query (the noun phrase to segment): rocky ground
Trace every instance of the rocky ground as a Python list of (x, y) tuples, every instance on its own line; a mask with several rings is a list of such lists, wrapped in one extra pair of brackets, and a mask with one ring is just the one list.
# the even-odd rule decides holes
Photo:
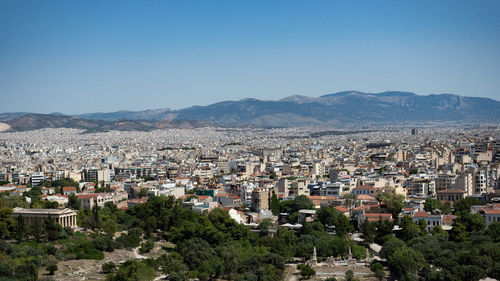
[[(328, 278), (334, 277), (338, 280), (344, 280), (346, 271), (351, 270), (353, 271), (356, 278), (362, 281), (379, 281), (373, 274), (368, 266), (360, 266), (358, 265), (354, 267), (350, 266), (335, 266), (331, 267), (327, 266), (315, 266), (313, 267), (317, 274), (309, 280), (324, 280)], [(297, 270), (296, 264), (288, 264), (285, 270), (285, 281), (296, 281), (301, 280), (300, 270)], [(387, 277), (388, 272), (386, 272)]]
[[(140, 254), (137, 247), (131, 251), (123, 249), (117, 249), (109, 253), (105, 252), (105, 258), (102, 260), (78, 260), (62, 261), (57, 264), (58, 270), (56, 271), (54, 276), (49, 276), (43, 267), (40, 271), (39, 278), (52, 278), (53, 280), (68, 281), (95, 280), (105, 280), (107, 274), (101, 273), (101, 265), (107, 262), (113, 262), (118, 265), (130, 259), (136, 259), (155, 258), (167, 252), (164, 247), (170, 248), (174, 246), (170, 243), (166, 242), (157, 242), (154, 249), (150, 253)], [(163, 277), (159, 275), (158, 281)]]

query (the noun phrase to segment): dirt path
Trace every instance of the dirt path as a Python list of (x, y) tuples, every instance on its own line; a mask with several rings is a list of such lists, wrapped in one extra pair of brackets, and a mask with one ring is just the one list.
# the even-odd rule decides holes
[(285, 271), (285, 281), (296, 281), (298, 280), (297, 269), (295, 264), (290, 264), (286, 266)]
[(134, 249), (133, 252), (135, 258), (138, 259), (146, 259), (149, 258), (143, 255), (140, 255), (138, 252), (140, 247), (138, 247)]
[[(106, 280), (106, 275), (101, 272), (103, 263), (108, 262), (113, 262), (118, 266), (125, 261), (133, 259), (140, 259), (155, 258), (165, 252), (161, 247), (165, 245), (172, 247), (169, 243), (162, 242), (160, 243), (156, 243), (155, 247), (152, 252), (144, 255), (139, 253), (139, 246), (130, 251), (125, 249), (116, 249), (112, 252), (105, 252), (105, 258), (102, 260), (76, 260), (62, 261), (57, 264), (58, 268), (54, 276), (50, 276), (55, 280), (68, 281), (95, 280)], [(41, 267), (40, 272), (40, 278), (47, 277), (45, 269)], [(161, 275), (154, 280), (162, 280), (167, 276)]]

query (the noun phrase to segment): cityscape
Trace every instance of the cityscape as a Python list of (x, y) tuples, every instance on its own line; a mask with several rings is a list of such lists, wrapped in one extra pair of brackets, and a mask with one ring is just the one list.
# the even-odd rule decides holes
[[(215, 281), (380, 281), (385, 280), (416, 281), (500, 281), (500, 75), (498, 2), (366, 1), (341, 2), (259, 1), (184, 2), (94, 1), (7, 1), (0, 1), (0, 32), (6, 43), (0, 45), (0, 273), (0, 280)], [(386, 90), (394, 87), (409, 91)]]
[[(367, 128), (354, 131), (339, 131), (299, 128), (263, 129), (214, 128), (156, 130), (152, 132), (111, 132), (82, 134), (82, 130), (60, 128), (2, 134), (0, 142), (1, 166), (0, 178), (3, 210), (2, 238), (28, 241), (31, 234), (36, 241), (60, 242), (60, 258), (55, 275), (58, 280), (105, 279), (105, 266), (126, 264), (127, 259), (154, 260), (162, 265), (143, 268), (151, 278), (182, 275), (174, 278), (191, 278), (192, 271), (210, 264), (192, 264), (187, 255), (173, 261), (168, 250), (177, 243), (200, 243), (199, 235), (212, 242), (206, 247), (226, 247), (236, 233), (224, 233), (240, 224), (248, 239), (259, 245), (269, 245), (265, 255), (277, 256), (271, 272), (253, 272), (274, 280), (298, 278), (295, 271), (307, 277), (343, 279), (348, 273), (361, 280), (383, 279), (391, 275), (406, 276), (408, 268), (399, 269), (390, 263), (397, 257), (389, 255), (399, 247), (422, 259), (419, 270), (439, 262), (440, 252), (430, 262), (427, 252), (421, 253), (406, 245), (412, 241), (419, 247), (434, 247), (443, 238), (459, 245), (471, 240), (478, 249), (498, 240), (500, 216), (499, 170), (500, 154), (499, 126), (431, 127), (414, 128)], [(162, 215), (141, 218), (144, 208), (159, 208), (170, 203), (170, 209), (193, 218), (170, 218), (175, 226), (161, 224)], [(251, 273), (249, 269), (226, 268), (222, 263), (215, 273), (206, 268), (209, 278), (232, 278)], [(205, 230), (187, 229), (195, 217), (204, 228), (203, 219), (223, 237), (213, 237)], [(441, 264), (450, 280), (468, 274)], [(496, 269), (476, 265), (483, 276), (496, 276)], [(51, 217), (59, 226), (35, 234)], [(75, 233), (81, 233), (79, 246), (68, 241)], [(95, 259), (90, 264), (75, 262), (74, 258)], [(70, 253), (84, 246), (90, 247), (72, 257)], [(493, 250), (492, 264), (499, 251)], [(428, 269), (424, 274), (441, 274)], [(218, 256), (213, 263), (222, 262)], [(138, 231), (132, 238), (131, 230)]]

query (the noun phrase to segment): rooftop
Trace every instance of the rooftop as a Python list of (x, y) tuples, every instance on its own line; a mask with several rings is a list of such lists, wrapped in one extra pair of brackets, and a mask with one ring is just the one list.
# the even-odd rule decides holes
[(27, 209), (17, 207), (13, 209), (13, 213), (16, 214), (27, 214), (25, 215), (33, 214), (37, 214), (56, 215), (60, 215), (73, 213), (75, 214), (77, 213), (73, 210), (67, 208), (63, 209)]

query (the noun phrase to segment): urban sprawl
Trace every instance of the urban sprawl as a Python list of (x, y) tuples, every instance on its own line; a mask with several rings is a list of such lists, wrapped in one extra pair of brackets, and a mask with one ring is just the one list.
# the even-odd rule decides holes
[[(379, 232), (385, 222), (391, 224), (390, 234), (403, 240), (411, 224), (421, 230), (419, 236), (432, 236), (437, 232), (448, 233), (453, 241), (459, 226), (466, 228), (469, 234), (473, 232), (455, 209), (465, 204), (469, 215), (480, 218), (483, 230), (500, 220), (500, 129), (496, 126), (424, 126), (414, 127), (359, 128), (354, 130), (334, 130), (299, 128), (262, 129), (248, 128), (222, 128), (172, 129), (149, 132), (115, 131), (99, 133), (88, 133), (74, 129), (47, 129), (24, 132), (5, 132), (0, 134), (0, 197), (12, 220), (24, 222), (26, 241), (31, 239), (29, 228), (51, 219), (62, 228), (89, 234), (96, 228), (98, 218), (91, 220), (93, 211), (114, 205), (119, 212), (136, 215), (138, 208), (161, 197), (173, 198), (178, 205), (202, 216), (222, 210), (238, 224), (261, 236), (279, 237), (287, 230), (302, 238), (306, 228), (321, 222), (327, 236), (345, 235), (351, 246), (332, 255), (316, 242), (302, 254), (294, 252), (286, 262), (297, 261), (293, 268), (282, 269), (287, 280), (293, 280), (286, 274), (301, 270), (304, 277), (344, 278), (344, 273), (363, 278), (384, 277), (385, 271), (407, 281), (391, 262), (395, 257), (381, 252), (388, 242), (380, 237), (370, 238), (370, 222)], [(188, 272), (186, 276), (205, 280), (201, 273), (193, 274), (194, 267), (184, 258), (188, 268), (175, 272)], [(177, 244), (171, 230), (164, 236), (157, 236), (155, 240)], [(231, 279), (236, 272), (226, 273), (222, 270), (207, 278)], [(500, 267), (494, 273), (487, 271), (477, 274), (477, 278), (499, 275)], [(114, 227), (115, 236), (129, 235), (124, 227)], [(369, 270), (374, 261), (380, 261), (382, 267)], [(140, 234), (143, 249), (148, 239), (145, 234)], [(350, 225), (342, 228), (338, 214)], [(330, 221), (326, 209), (336, 213)], [(413, 275), (421, 277), (423, 268), (419, 268)], [(16, 240), (5, 232), (2, 238)], [(15, 234), (19, 227), (12, 227), (11, 232)], [(173, 274), (164, 269), (165, 277)], [(500, 265), (493, 260), (492, 268)], [(293, 246), (298, 250), (299, 241)], [(106, 234), (106, 226), (100, 230)], [(338, 267), (344, 270), (329, 270)], [(268, 277), (258, 280), (273, 280)]]

